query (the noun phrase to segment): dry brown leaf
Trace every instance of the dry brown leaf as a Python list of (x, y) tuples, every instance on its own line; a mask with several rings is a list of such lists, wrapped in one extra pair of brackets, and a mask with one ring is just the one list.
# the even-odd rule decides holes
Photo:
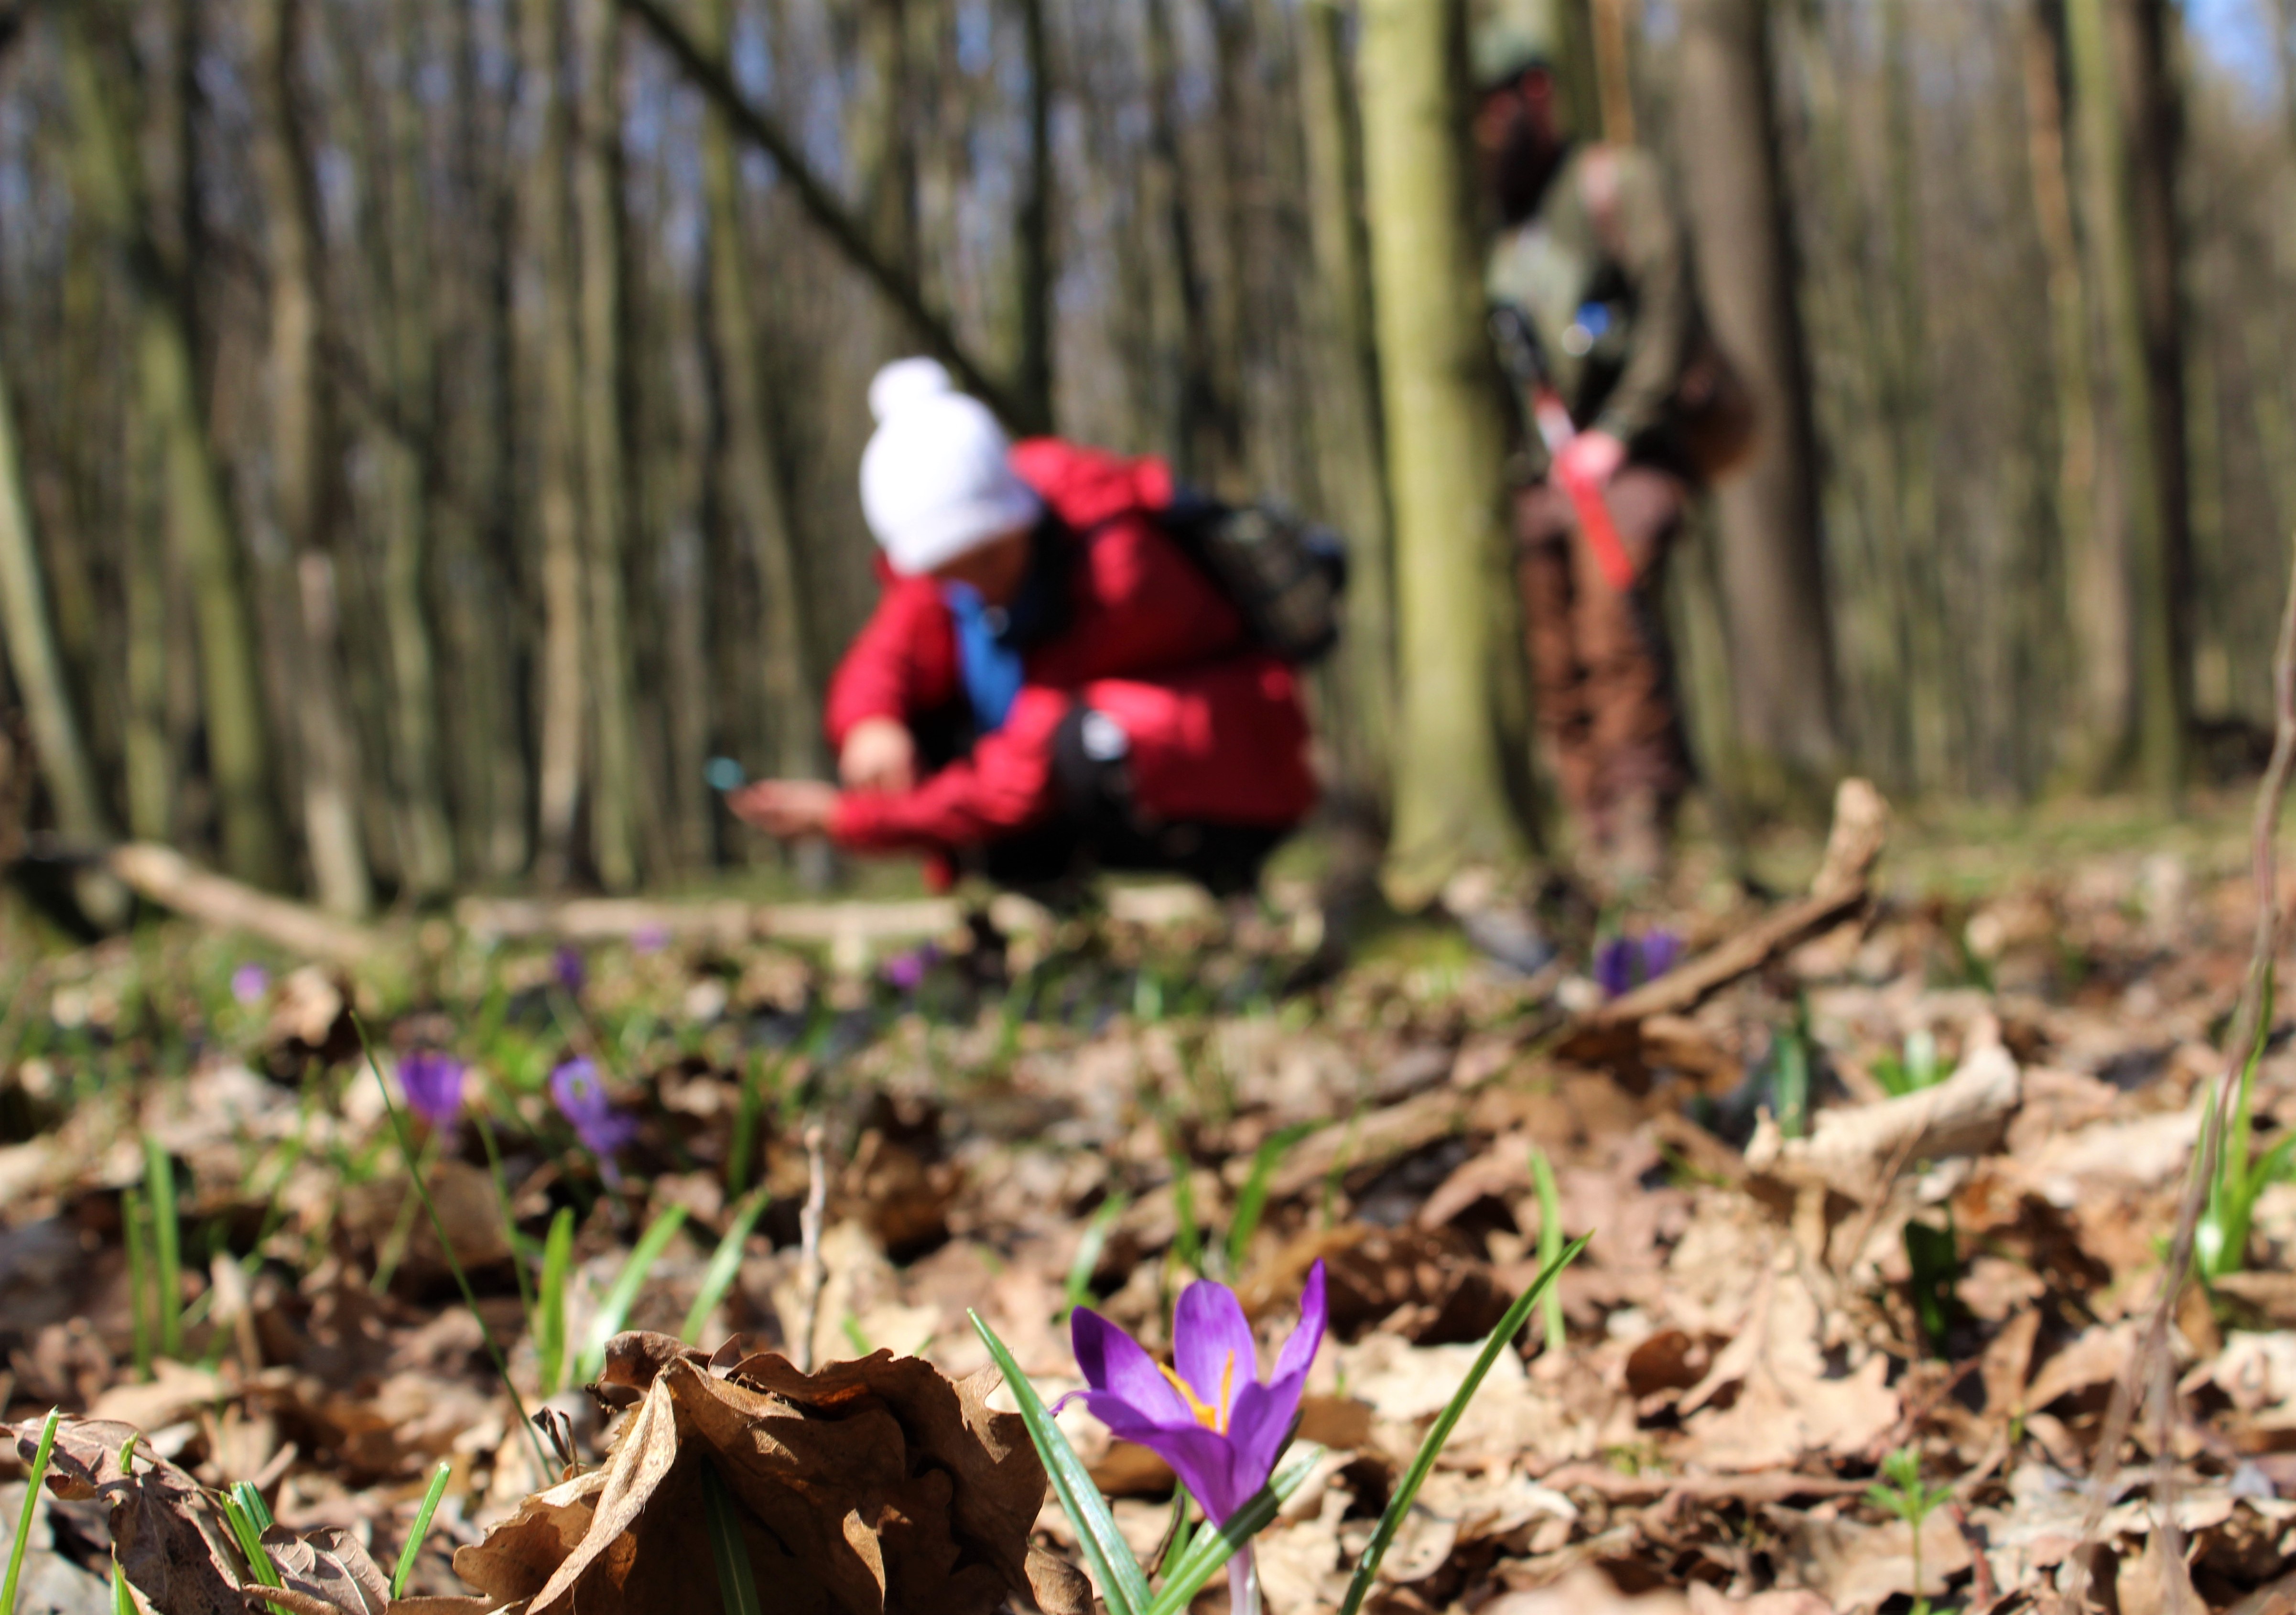
[[(70, 1502), (100, 1498), (108, 1503), (117, 1559), (131, 1584), (165, 1615), (242, 1615), (236, 1554), (209, 1498), (183, 1470), (138, 1449), (132, 1476), (123, 1474), (118, 1460), (121, 1446), (135, 1431), (125, 1424), (67, 1417), (59, 1426), (45, 1485), (56, 1496)], [(21, 1460), (29, 1465), (37, 1450), (41, 1427), (30, 1422), (8, 1428)]]
[(1029, 1534), (1044, 1495), (1044, 1475), (1019, 1418), (987, 1408), (993, 1375), (955, 1385), (925, 1362), (882, 1353), (805, 1376), (778, 1356), (754, 1357), (718, 1373), (658, 1337), (623, 1335), (609, 1349), (610, 1373), (644, 1380), (641, 1398), (603, 1469), (544, 1495), (478, 1546), (456, 1554), (456, 1570), (492, 1598), (531, 1598), (530, 1615), (593, 1615), (716, 1607), (718, 1589), (704, 1521), (704, 1471), (714, 1470), (738, 1510), (759, 1587), (773, 1587), (777, 1607), (803, 1612), (988, 1611), (1029, 1586)]
[[(1796, 1271), (1772, 1271), (1766, 1275), (1742, 1332), (1718, 1354), (1709, 1374), (1684, 1398), (1685, 1455), (1715, 1470), (1740, 1472), (1791, 1466), (1805, 1455), (1846, 1456), (1863, 1452), (1894, 1426), (1901, 1414), (1900, 1398), (1887, 1386), (1888, 1361), (1874, 1352), (1844, 1375), (1830, 1373), (1822, 1311)], [(1725, 1408), (1717, 1400), (1734, 1388), (1735, 1398)]]
[(1970, 1569), (1968, 1545), (1948, 1514), (1940, 1510), (1927, 1516), (1921, 1536), (1921, 1586), (1914, 1586), (1913, 1533), (1902, 1520), (1873, 1526), (1849, 1520), (1821, 1520), (1795, 1515), (1784, 1540), (1805, 1582), (1844, 1615), (1859, 1615), (1876, 1609), (1891, 1595), (1904, 1593), (1936, 1597), (1946, 1590), (1947, 1578)]

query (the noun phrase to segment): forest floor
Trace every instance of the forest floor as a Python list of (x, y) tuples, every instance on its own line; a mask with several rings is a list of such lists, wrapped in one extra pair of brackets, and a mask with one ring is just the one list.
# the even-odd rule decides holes
[[(1062, 1319), (1081, 1302), (1162, 1349), (1176, 1294), (1199, 1274), (1234, 1284), (1267, 1346), (1290, 1329), (1310, 1265), (1326, 1264), (1332, 1319), (1299, 1434), (1325, 1454), (1257, 1548), (1269, 1611), (1334, 1610), (1391, 1487), (1556, 1227), (1593, 1240), (1484, 1384), (1383, 1563), (1369, 1610), (1520, 1615), (1607, 1610), (1996, 1608), (2050, 1598), (2078, 1554), (2111, 1390), (2131, 1368), (2248, 959), (2255, 912), (2238, 802), (2227, 797), (2170, 828), (2122, 807), (1897, 825), (1873, 884), (1828, 892), (1816, 838), (1778, 838), (1741, 862), (1700, 852), (1606, 959), (1688, 963), (1619, 999), (1596, 963), (1620, 916), (1577, 915), (1562, 966), (1514, 980), (1431, 928), (1396, 926), (1308, 986), (1309, 911), (1064, 923), (989, 951), (962, 932), (870, 959), (655, 932), (576, 949), (422, 927), (387, 979), (337, 976), (176, 921), (81, 949), (0, 915), (0, 1406), (27, 1461), (51, 1406), (68, 1414), (20, 1609), (108, 1611), (114, 1551), (146, 1608), (237, 1611), (248, 1573), (211, 1490), (250, 1480), (267, 1504), (298, 1611), (716, 1608), (698, 1526), (646, 1501), (633, 1442), (704, 1443), (735, 1403), (839, 1438), (777, 1447), (819, 1515), (771, 1528), (788, 1608), (860, 1609), (823, 1555), (871, 1565), (890, 1609), (989, 1610), (1020, 1592), (1013, 1542), (1076, 1559), (1074, 1529), (1029, 1479), (1014, 1520), (983, 1522), (1015, 1438), (988, 1409), (979, 1313), (1047, 1399), (1081, 1383)], [(2296, 1537), (2296, 1181), (2259, 1190), (2250, 1234), (2177, 1314), (2175, 1428), (2136, 1422), (2087, 1561), (2106, 1608), (2161, 1608), (2152, 1497), (2169, 1494), (2193, 1585), (2211, 1607), (2275, 1605)], [(1073, 1406), (1061, 1420), (1144, 1557), (1167, 1530), (1171, 1472)], [(2281, 1019), (2255, 1077), (2256, 1152), (2296, 1132), (2296, 1057)], [(622, 1327), (794, 1357), (649, 1364), (603, 1349)], [(376, 1590), (441, 1459), (448, 1488), (399, 1601)], [(883, 1461), (898, 1504), (841, 1503)], [(627, 1439), (676, 1381), (675, 1422)], [(1735, 948), (1752, 966), (1673, 990)], [(25, 1494), (0, 1479), (0, 1550)], [(520, 1423), (554, 1408), (552, 1455)], [(597, 1096), (552, 1077), (586, 1059)]]

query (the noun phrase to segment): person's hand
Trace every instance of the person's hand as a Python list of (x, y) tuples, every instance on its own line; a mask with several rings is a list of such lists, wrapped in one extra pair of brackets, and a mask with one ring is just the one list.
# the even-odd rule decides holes
[(827, 832), (840, 794), (836, 787), (824, 782), (806, 780), (767, 780), (755, 783), (727, 795), (727, 805), (738, 817), (777, 838), (786, 840)]
[(1623, 464), (1627, 453), (1626, 445), (1615, 436), (1599, 430), (1579, 432), (1557, 455), (1555, 468), (1558, 478), (1567, 482), (1578, 482), (1597, 490), (1603, 488)]
[(908, 728), (896, 718), (871, 717), (856, 724), (848, 733), (839, 755), (839, 776), (848, 790), (896, 793), (906, 791), (914, 788), (915, 773), (915, 745)]

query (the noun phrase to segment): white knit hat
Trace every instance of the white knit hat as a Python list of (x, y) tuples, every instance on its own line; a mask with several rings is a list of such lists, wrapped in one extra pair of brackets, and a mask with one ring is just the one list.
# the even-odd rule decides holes
[(1043, 509), (1038, 496), (1009, 465), (1009, 440), (986, 406), (958, 391), (944, 366), (931, 358), (911, 357), (889, 363), (873, 379), (867, 398), (878, 426), (861, 458), (860, 489), (865, 518), (895, 571), (906, 575), (924, 574), (1008, 532), (1034, 524)]

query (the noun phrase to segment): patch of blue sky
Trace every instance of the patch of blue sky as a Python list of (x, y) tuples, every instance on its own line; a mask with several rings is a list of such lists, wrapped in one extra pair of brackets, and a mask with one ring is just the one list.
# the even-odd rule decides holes
[(2282, 82), (2284, 70), (2276, 36), (2279, 21), (2273, 12), (2274, 0), (2181, 0), (2185, 29), (2197, 52), (2252, 101), (2254, 111), (2267, 111), (2290, 91)]

